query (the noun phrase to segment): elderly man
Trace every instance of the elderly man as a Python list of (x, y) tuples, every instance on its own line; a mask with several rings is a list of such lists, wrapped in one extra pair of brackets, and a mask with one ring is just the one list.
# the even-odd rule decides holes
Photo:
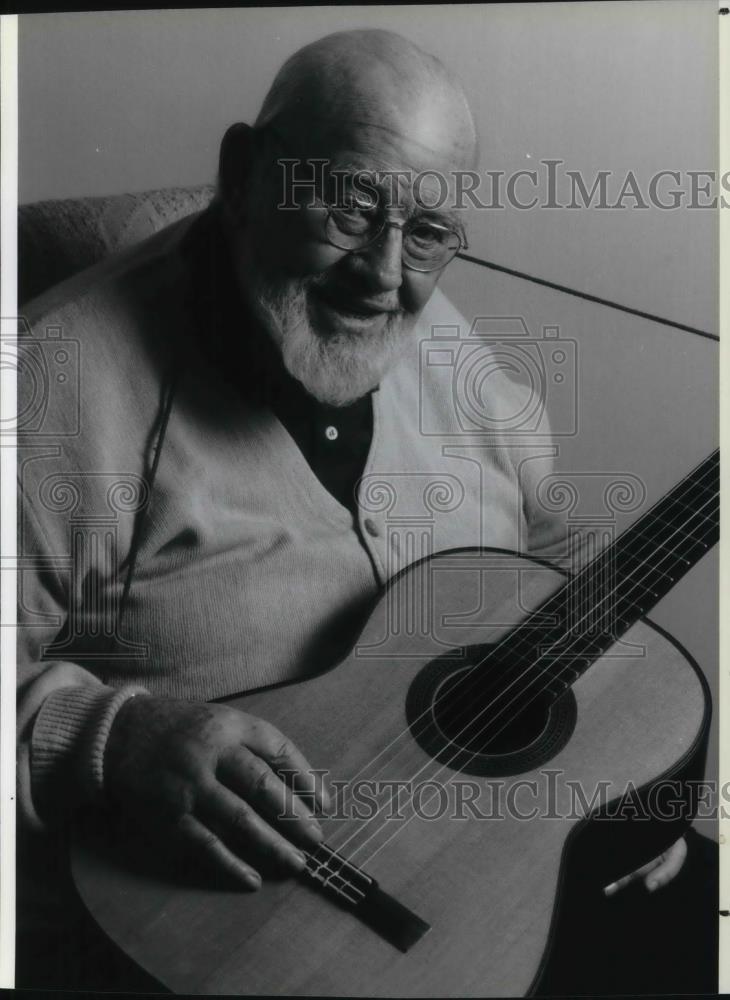
[[(62, 427), (57, 440), (24, 450), (20, 470), (23, 504), (21, 551), (37, 568), (22, 575), (19, 675), (19, 806), (24, 830), (36, 830), (39, 856), (79, 804), (104, 800), (145, 829), (192, 854), (250, 891), (261, 885), (260, 857), (296, 873), (321, 835), (314, 807), (327, 808), (327, 790), (297, 748), (269, 723), (210, 700), (299, 677), (338, 661), (388, 578), (408, 563), (363, 501), (363, 483), (374, 474), (402, 478), (451, 469), (465, 488), (461, 507), (436, 523), (435, 549), (477, 544), (548, 551), (560, 542), (562, 527), (539, 508), (535, 486), (549, 468), (549, 451), (536, 438), (514, 450), (505, 437), (479, 453), (479, 465), (444, 456), (441, 438), (420, 433), (419, 415), (449, 434), (458, 428), (453, 405), (436, 378), (418, 368), (418, 345), (435, 325), (467, 326), (435, 285), (466, 237), (453, 186), (459, 172), (475, 167), (477, 149), (474, 123), (461, 86), (440, 62), (400, 37), (381, 30), (334, 34), (297, 52), (279, 72), (254, 127), (234, 125), (222, 143), (218, 194), (210, 208), (51, 290), (30, 307), (33, 328), (58, 327), (79, 342), (81, 406), (78, 434)], [(496, 420), (519, 410), (522, 390), (498, 374), (492, 379), (489, 405)], [(658, 886), (680, 868), (683, 843), (650, 876)], [(286, 807), (297, 815), (285, 838), (273, 820)], [(450, 197), (436, 199), (435, 176), (445, 178)], [(293, 787), (282, 775), (296, 770)]]

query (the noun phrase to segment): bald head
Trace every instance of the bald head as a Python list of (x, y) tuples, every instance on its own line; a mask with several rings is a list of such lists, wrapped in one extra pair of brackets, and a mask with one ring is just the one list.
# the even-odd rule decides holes
[(476, 134), (473, 120), (461, 83), (438, 59), (396, 33), (373, 29), (361, 29), (331, 34), (297, 51), (281, 68), (266, 98), (256, 123), (260, 126), (273, 123), (290, 134), (299, 134), (314, 127), (320, 137), (330, 143), (352, 127), (397, 135), (419, 146), (426, 153), (446, 146), (452, 151), (454, 166), (472, 167), (476, 153)]
[(378, 30), (357, 30), (332, 34), (296, 52), (279, 71), (253, 128), (240, 123), (230, 127), (221, 146), (219, 201), (229, 237), (235, 274), (242, 297), (281, 353), (285, 367), (314, 397), (335, 407), (354, 401), (373, 389), (410, 348), (412, 332), (443, 271), (465, 243), (464, 206), (455, 196), (461, 172), (475, 168), (476, 136), (472, 117), (461, 84), (438, 60), (397, 34)]

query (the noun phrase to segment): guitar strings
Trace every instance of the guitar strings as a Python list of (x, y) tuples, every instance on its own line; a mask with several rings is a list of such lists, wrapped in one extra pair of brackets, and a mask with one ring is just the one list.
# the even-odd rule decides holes
[[(717, 453), (714, 453), (677, 485), (669, 496), (660, 498), (640, 520), (637, 524), (644, 523), (652, 516), (656, 516), (655, 512), (665, 504), (668, 499), (673, 499), (689, 509), (696, 515), (696, 509), (682, 504), (678, 499), (677, 494), (684, 496), (688, 490), (700, 484), (692, 481), (703, 464), (714, 459)], [(407, 743), (401, 750), (397, 750), (395, 756), (386, 759), (373, 777), (377, 777), (382, 772), (382, 768), (391, 764), (402, 751), (410, 746), (411, 739), (409, 727), (406, 727), (396, 736), (373, 758), (362, 766), (351, 780), (350, 785), (380, 759), (403, 737), (407, 737)], [(577, 577), (569, 581), (554, 595), (548, 600), (549, 604), (554, 603), (563, 605), (567, 602), (563, 599), (571, 587), (578, 587), (578, 594), (582, 583), (581, 577), (585, 578), (597, 561), (606, 554), (605, 550), (595, 560), (581, 570)], [(484, 664), (485, 660), (510, 641), (514, 641), (513, 636), (507, 633), (493, 648), (485, 659), (477, 662), (469, 669), (469, 673), (476, 674)], [(612, 544), (616, 545), (636, 527), (632, 526)], [(430, 709), (428, 709), (413, 721), (418, 723), (428, 716)], [(635, 561), (637, 557), (632, 555), (630, 557)], [(347, 800), (345, 799), (342, 804), (343, 809)], [(515, 652), (520, 648), (515, 645)], [(529, 624), (530, 618), (524, 624)], [(589, 578), (586, 586), (590, 585)]]
[[(414, 812), (409, 818), (405, 819), (396, 827), (391, 835), (374, 850), (370, 854), (361, 864), (366, 864), (372, 861), (375, 856), (392, 840), (395, 835), (402, 831), (416, 814)], [(365, 846), (384, 828), (385, 824), (382, 824), (380, 828), (372, 832), (365, 842), (364, 842), (355, 850), (351, 852), (350, 857), (353, 857), (364, 849)], [(453, 757), (451, 761), (444, 765), (431, 775), (430, 780), (433, 781), (438, 775), (449, 763), (453, 762)], [(422, 801), (422, 807), (425, 808), (438, 792), (434, 792), (434, 794)], [(449, 784), (456, 779), (459, 775), (454, 775), (445, 783)]]
[[(383, 843), (373, 852), (371, 854), (367, 860), (362, 863), (367, 863), (367, 861), (371, 861), (374, 856), (387, 845), (398, 832), (403, 829), (405, 825), (407, 825), (410, 821), (410, 819), (414, 818), (415, 812), (410, 818), (401, 823), (398, 827), (384, 843)], [(341, 872), (344, 866), (343, 863), (344, 859), (338, 858), (340, 862), (340, 866), (339, 871), (332, 871), (326, 862), (324, 866), (328, 873), (328, 878), (321, 880), (326, 884), (339, 877), (342, 879)], [(375, 837), (379, 833), (381, 829), (383, 829), (385, 824), (383, 824), (367, 838), (367, 840), (362, 844), (353, 852), (350, 855), (351, 858), (365, 847), (367, 843)], [(698, 515), (702, 521), (707, 521), (711, 520), (700, 513), (702, 512), (693, 509), (692, 513), (692, 517), (690, 520), (696, 519)], [(706, 548), (708, 547), (703, 540), (698, 539), (692, 534), (688, 532), (685, 537), (685, 541), (687, 537), (692, 539), (695, 544), (702, 544)], [(701, 482), (697, 482), (692, 484), (691, 483), (692, 487), (697, 487), (703, 490), (703, 492), (708, 492), (707, 488), (702, 487)], [(676, 550), (666, 550), (671, 557), (677, 557), (678, 553)], [(444, 764), (437, 770), (436, 775), (433, 776), (431, 780), (447, 766), (447, 764)], [(646, 587), (642, 584), (638, 584), (644, 592), (644, 596), (646, 595), (647, 591)], [(382, 811), (382, 809), (379, 809), (375, 816), (371, 817), (368, 823), (373, 819), (377, 817), (378, 813)], [(676, 527), (672, 534), (676, 534), (681, 529), (678, 527)], [(640, 523), (645, 523), (646, 518), (642, 518)], [(680, 556), (685, 562), (689, 564), (689, 561), (684, 558)], [(448, 781), (452, 781), (457, 777), (455, 775)], [(703, 507), (709, 503), (712, 501), (706, 501)], [(679, 505), (685, 507), (689, 508), (685, 505), (680, 503)], [(424, 769), (421, 768), (416, 776)], [(686, 524), (681, 527), (686, 529)], [(504, 725), (509, 724), (507, 723), (511, 720), (507, 720), (507, 721)], [(353, 885), (353, 891), (357, 891)], [(429, 801), (432, 799), (428, 799), (424, 805)], [(673, 496), (668, 499), (675, 499)], [(667, 498), (663, 498), (663, 500), (667, 501)], [(363, 828), (363, 829), (367, 826), (367, 822)], [(674, 494), (678, 491), (675, 489)], [(626, 578), (630, 580), (630, 576)], [(470, 756), (475, 756), (475, 753)], [(432, 763), (429, 760), (428, 764)], [(413, 800), (411, 797), (411, 804)], [(454, 758), (450, 761), (453, 762)], [(351, 836), (348, 840), (352, 839)], [(643, 561), (642, 563), (639, 565), (643, 565)]]
[[(371, 853), (365, 861), (360, 863), (365, 864), (372, 860), (376, 855), (381, 850), (391, 841), (393, 837), (409, 823), (413, 817), (414, 819), (415, 814), (414, 812), (411, 816), (398, 826), (398, 828), (386, 839), (384, 843), (379, 846), (375, 851)], [(352, 858), (356, 855), (363, 850), (363, 848), (386, 826), (383, 823), (379, 828), (372, 833), (370, 835), (358, 848), (349, 854), (349, 857)], [(438, 774), (446, 767), (455, 760), (456, 756), (463, 751), (459, 750), (450, 760), (450, 761), (441, 765), (438, 769), (435, 774), (431, 776), (429, 780), (433, 781)], [(418, 777), (419, 775), (424, 769), (424, 768), (429, 765), (425, 765), (419, 769), (419, 771), (409, 780), (413, 781), (415, 777)], [(423, 804), (425, 805), (435, 797), (431, 795), (431, 798), (427, 800)], [(508, 719), (501, 728), (508, 724), (513, 720)], [(712, 502), (712, 500), (707, 500), (703, 506), (703, 507)], [(454, 780), (456, 776), (455, 774), (447, 783)], [(450, 742), (454, 742), (459, 737), (457, 736)], [(475, 753), (471, 755), (472, 759), (477, 754)], [(411, 797), (410, 803), (414, 802), (413, 801), (413, 797)], [(487, 705), (487, 709), (483, 710), (481, 714), (489, 708)], [(539, 657), (537, 662), (543, 657)], [(676, 555), (676, 553), (671, 553), (672, 555)], [(701, 544), (705, 544), (703, 540)], [(485, 727), (484, 731), (489, 727)], [(509, 705), (504, 707), (506, 708), (510, 706)], [(645, 588), (641, 589), (645, 591)]]
[[(365, 878), (371, 881), (370, 877), (361, 872), (344, 858), (337, 856), (332, 848), (320, 843), (312, 852), (307, 852), (307, 874), (317, 882), (331, 889), (354, 905), (362, 901), (366, 895), (364, 891), (360, 889), (346, 876), (342, 874), (345, 867), (352, 868), (361, 878)], [(329, 866), (330, 862), (334, 857), (341, 863), (338, 871), (332, 870)], [(324, 853), (324, 859), (315, 857), (319, 853)], [(335, 883), (338, 878), (344, 885), (339, 886)], [(327, 872), (326, 878), (322, 873)], [(312, 867), (308, 866), (311, 860)]]
[[(645, 525), (649, 519), (649, 515), (658, 508), (663, 510), (667, 503), (668, 502), (672, 502), (678, 499), (677, 495), (678, 491), (681, 495), (686, 495), (688, 491), (687, 490), (688, 483), (690, 490), (700, 488), (698, 489), (703, 489), (704, 492), (707, 492), (707, 489), (702, 487), (701, 480), (693, 480), (693, 478), (696, 474), (696, 469), (695, 472), (690, 474), (677, 488), (676, 486), (674, 490), (668, 497), (664, 497), (645, 515), (637, 524)], [(683, 506), (692, 511), (692, 518), (695, 519), (699, 516), (701, 520), (706, 521), (710, 520), (695, 509), (697, 508), (690, 508), (685, 504), (681, 504), (681, 501), (679, 506)], [(539, 657), (534, 663), (530, 664), (520, 677), (516, 678), (519, 680), (521, 676), (522, 676), (529, 671), (533, 670), (535, 666), (539, 662), (542, 657)], [(693, 538), (695, 542), (697, 542), (700, 544), (705, 545), (704, 540), (694, 539), (694, 536), (689, 533), (685, 534), (685, 539), (688, 537)], [(582, 572), (587, 573), (594, 567), (597, 560), (588, 565)], [(632, 532), (631, 528), (621, 536), (619, 540), (625, 540)], [(345, 842), (348, 842), (361, 831), (356, 829), (350, 835)], [(678, 553), (676, 549), (667, 550), (672, 558), (677, 557)], [(674, 528), (671, 537), (681, 528), (675, 526), (672, 522), (669, 526)], [(548, 670), (544, 670), (531, 681), (533, 684), (544, 672), (549, 672)], [(653, 550), (655, 547), (655, 540), (650, 540), (649, 547)], [(636, 568), (641, 568), (647, 560), (639, 561), (639, 566), (635, 568), (634, 573), (636, 570)], [(705, 470), (702, 478), (706, 478), (707, 474), (711, 474), (712, 470)], [(644, 596), (648, 593), (647, 589), (644, 585), (640, 583), (639, 585), (645, 592)], [(639, 557), (629, 553), (633, 561), (636, 562)], [(531, 701), (541, 693), (542, 693), (542, 689), (537, 691), (533, 698), (529, 699)], [(516, 699), (513, 699), (502, 711), (506, 710)], [(710, 459), (706, 460), (705, 464), (714, 460), (715, 456), (711, 456)], [(376, 812), (375, 816), (371, 817), (367, 822), (371, 822), (378, 815)], [(626, 579), (627, 583), (631, 581), (631, 574), (629, 574)], [(394, 757), (392, 757), (389, 763), (392, 763), (398, 755), (397, 753)], [(475, 664), (474, 671), (479, 666), (483, 664), (482, 660), (480, 664)], [(484, 712), (488, 710), (492, 703), (484, 708)], [(636, 531), (634, 526), (633, 533), (641, 535), (641, 533)], [(689, 561), (684, 558), (684, 562), (689, 566)], [(453, 743), (458, 738), (458, 734), (451, 742)], [(551, 681), (554, 679), (555, 675), (551, 674)], [(683, 528), (686, 532), (687, 525), (686, 523)], [(558, 675), (566, 673), (564, 671), (560, 671)], [(508, 725), (510, 720), (508, 719), (504, 725)], [(564, 590), (571, 586), (570, 582)], [(663, 519), (657, 518), (653, 518), (656, 520), (661, 520)], [(634, 583), (634, 589), (636, 589), (636, 583)], [(471, 719), (470, 724), (475, 720)], [(472, 758), (476, 754), (471, 754)], [(511, 684), (512, 687), (516, 681)], [(642, 546), (642, 549), (646, 547), (647, 546)], [(612, 596), (610, 593), (608, 597)], [(557, 644), (554, 642), (553, 646)], [(509, 639), (509, 636), (505, 638)], [(547, 688), (550, 682), (548, 682)], [(520, 709), (521, 712), (524, 709)], [(405, 734), (408, 731), (404, 731)], [(378, 810), (379, 813), (382, 810)], [(392, 743), (396, 742), (394, 740)], [(364, 825), (367, 826), (367, 823)], [(482, 712), (480, 715), (484, 713)], [(461, 750), (458, 752), (462, 752)]]
[[(706, 551), (709, 547), (704, 538), (699, 538), (688, 532), (687, 532), (684, 537), (680, 542), (690, 539), (693, 545), (702, 545)], [(643, 597), (648, 596), (659, 599), (662, 595), (658, 595), (656, 594), (646, 586), (644, 582), (639, 582), (634, 584), (634, 591), (637, 587), (641, 588), (644, 592)], [(668, 553), (670, 557), (677, 557), (679, 553), (673, 550), (665, 549)], [(682, 559), (682, 561), (686, 563), (688, 567), (692, 565), (691, 561), (682, 556), (678, 557)], [(559, 645), (560, 640), (558, 638), (553, 644), (547, 652), (548, 653), (557, 645)], [(709, 520), (709, 519), (700, 514), (699, 511), (695, 513), (700, 516), (704, 520)], [(708, 504), (712, 503), (712, 499), (706, 501), (703, 507)], [(639, 565), (638, 570), (647, 560), (643, 560)], [(712, 529), (708, 529), (708, 538), (710, 535), (714, 527)], [(656, 567), (652, 566), (650, 571), (654, 572), (655, 568)], [(607, 595), (609, 596), (603, 600), (608, 600), (613, 595)], [(635, 561), (637, 557), (632, 555), (631, 558)], [(639, 608), (640, 612), (644, 614), (644, 609)], [(682, 530), (682, 528), (677, 528), (674, 533), (678, 531)], [(625, 622), (620, 623), (625, 627), (627, 627)], [(646, 537), (641, 534), (643, 533), (638, 533), (640, 537)], [(503, 726), (509, 724), (510, 719)], [(531, 701), (534, 700), (534, 695), (531, 699)], [(610, 613), (611, 609), (608, 609), (608, 613)], [(666, 548), (663, 545), (662, 548)], [(631, 579), (628, 576), (627, 579)], [(629, 595), (625, 595), (626, 598)], [(589, 655), (593, 655), (590, 652)], [(504, 709), (500, 710), (504, 712)], [(502, 731), (500, 729), (498, 732)], [(601, 652), (602, 650), (597, 651)], [(539, 660), (535, 662), (539, 662)]]
[[(534, 672), (534, 666), (541, 661), (539, 660), (544, 658), (544, 653), (543, 656), (539, 657), (538, 658), (535, 662), (535, 663), (530, 664), (528, 667), (520, 676), (521, 677), (528, 673), (529, 672)], [(513, 698), (511, 702), (506, 705), (498, 714), (503, 714), (506, 709), (510, 707), (510, 706), (516, 699)], [(481, 715), (486, 713), (493, 703), (490, 703), (490, 705), (486, 706), (482, 713), (478, 713)], [(534, 684), (536, 680), (538, 680), (540, 675), (537, 675), (531, 679), (530, 684)], [(506, 721), (500, 729), (499, 731), (500, 731), (512, 720), (508, 719)], [(639, 584), (639, 585), (644, 592), (644, 596), (646, 593), (646, 589), (643, 584)], [(458, 734), (451, 742), (455, 742), (459, 737)], [(677, 553), (673, 551), (671, 551), (670, 555), (675, 556)], [(540, 694), (542, 690), (538, 690), (535, 695), (536, 696)], [(472, 754), (470, 755), (472, 759), (477, 754)], [(704, 540), (703, 540), (699, 543), (705, 545)], [(493, 723), (495, 721), (493, 717), (490, 721), (491, 722)], [(452, 756), (450, 763), (452, 763), (454, 759)], [(558, 643), (554, 643), (552, 648), (551, 646), (551, 649), (557, 644)], [(529, 700), (531, 701), (534, 700), (534, 697)], [(482, 729), (482, 733), (486, 732)], [(513, 684), (509, 686), (513, 686), (515, 682), (512, 682), (514, 683)], [(471, 723), (475, 720), (470, 720)], [(643, 566), (643, 563), (639, 564)], [(546, 671), (542, 671), (543, 674)], [(628, 578), (630, 581), (630, 576)], [(551, 650), (548, 650), (549, 653)], [(634, 589), (636, 589), (635, 587), (634, 585)], [(461, 752), (463, 751), (459, 751), (457, 752)], [(423, 768), (421, 768), (422, 772)], [(519, 677), (518, 680), (520, 679)]]
[[(684, 504), (679, 500), (677, 496), (672, 496), (670, 493), (670, 496), (663, 498), (659, 503), (654, 505), (656, 507), (662, 506), (662, 502), (666, 503), (667, 501), (671, 502), (673, 501), (677, 501), (677, 505), (692, 510), (692, 519), (696, 519), (699, 515), (700, 521), (709, 521), (710, 519), (701, 514), (701, 512), (691, 508), (686, 504)], [(544, 659), (545, 653), (544, 653), (533, 663), (514, 681), (508, 686), (512, 687), (523, 676), (530, 671), (533, 671), (536, 664), (540, 662), (541, 659)], [(672, 533), (670, 536), (670, 538), (679, 531), (682, 530), (671, 522), (666, 522), (663, 518), (655, 517), (655, 520), (667, 525), (673, 529)], [(697, 539), (695, 536), (688, 532), (687, 531), (684, 537), (684, 542), (688, 538), (692, 540), (696, 544), (702, 544), (706, 549), (707, 547), (705, 543), (703, 539)], [(535, 683), (545, 672), (550, 672), (547, 668), (531, 679), (530, 683), (531, 685)], [(651, 593), (643, 583), (639, 583), (638, 585), (643, 592), (642, 596), (646, 596), (647, 594)], [(514, 697), (511, 702), (506, 705), (498, 714), (496, 718), (497, 718), (508, 708), (513, 704), (516, 699)], [(676, 558), (678, 555), (677, 549), (670, 550), (666, 550), (672, 558)], [(694, 488), (698, 487), (704, 489), (699, 481), (695, 481), (694, 483), (690, 482), (690, 488)], [(681, 485), (680, 483), (680, 487), (684, 486), (689, 481), (691, 481), (693, 474), (691, 473)], [(557, 675), (551, 673), (551, 681), (560, 676), (564, 671), (560, 670)], [(648, 519), (650, 512), (643, 518), (637, 523), (645, 524)], [(375, 815), (368, 820), (365, 826), (372, 821), (372, 819), (376, 818), (378, 814), (382, 811), (382, 806)], [(350, 835), (345, 842), (346, 844), (350, 840), (360, 831), (354, 831)], [(479, 714), (480, 715), (484, 714), (491, 706), (495, 702), (493, 702), (482, 710)], [(635, 562), (638, 557), (632, 553), (628, 553), (629, 557)], [(625, 535), (620, 536), (620, 540), (624, 538), (631, 533), (631, 529), (627, 529), (629, 530), (623, 534)], [(588, 569), (594, 567), (596, 562), (599, 560), (595, 560), (595, 561), (591, 563), (589, 567), (585, 568)], [(547, 652), (549, 653), (559, 642), (555, 642), (550, 648)], [(541, 693), (543, 689), (539, 690), (530, 700), (530, 701), (534, 700), (534, 697)], [(498, 732), (508, 724), (512, 720), (508, 719), (501, 728)], [(626, 578), (627, 582), (631, 581), (631, 574), (628, 574)], [(646, 560), (644, 560), (639, 563), (639, 568), (645, 564)], [(641, 532), (634, 532), (641, 537), (644, 537)], [(637, 585), (636, 582), (633, 582), (633, 589), (635, 590)], [(362, 849), (366, 844), (362, 844), (358, 849), (358, 851)], [(375, 831), (375, 833), (370, 835), (372, 836), (367, 839), (369, 840), (379, 831)], [(473, 671), (480, 665), (479, 664), (470, 669)], [(654, 541), (654, 545), (650, 543), (650, 547), (654, 548), (656, 544)], [(472, 759), (476, 755), (477, 751), (471, 755)], [(674, 494), (676, 494), (679, 488), (675, 488)], [(458, 737), (457, 735), (451, 742), (453, 743)], [(456, 752), (459, 753), (464, 753), (463, 749)], [(686, 530), (687, 524), (681, 526)], [(525, 705), (521, 707), (520, 711), (524, 710)], [(504, 688), (500, 695), (504, 693), (504, 690), (509, 690)], [(470, 724), (474, 724), (472, 723), (476, 720), (470, 720)], [(493, 739), (498, 733), (492, 735)], [(615, 591), (607, 597), (611, 597), (614, 592), (615, 594)], [(603, 598), (605, 600), (600, 603), (604, 603), (607, 598)], [(491, 721), (492, 724), (495, 721), (494, 718)], [(397, 741), (393, 740), (390, 745)], [(710, 502), (706, 500), (706, 504), (703, 507)], [(635, 568), (632, 573), (637, 572)], [(688, 560), (684, 559), (684, 561), (688, 563)], [(396, 758), (391, 758), (391, 763), (394, 759)], [(599, 555), (598, 559), (602, 558)], [(565, 591), (568, 588), (563, 588)], [(668, 574), (661, 574), (666, 576)], [(652, 594), (652, 596), (658, 596), (653, 594)], [(451, 758), (452, 761), (455, 758)], [(415, 777), (419, 776), (417, 774)], [(704, 491), (706, 492), (706, 488)], [(423, 770), (423, 768), (420, 769)]]

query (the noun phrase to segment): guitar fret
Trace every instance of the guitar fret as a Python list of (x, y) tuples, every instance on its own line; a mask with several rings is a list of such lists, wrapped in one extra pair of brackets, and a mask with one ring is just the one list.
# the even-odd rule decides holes
[(649, 542), (657, 549), (666, 552), (673, 557), (681, 559), (685, 563), (689, 564), (689, 561), (683, 557), (678, 555), (675, 549), (668, 548), (657, 541), (650, 536), (636, 530), (635, 534)]
[(686, 510), (688, 510), (696, 515), (701, 517), (701, 519), (707, 521), (710, 525), (714, 527), (715, 523), (713, 519), (707, 516), (697, 512), (693, 507), (691, 507), (687, 504), (685, 504), (678, 500), (674, 502), (679, 506)]
[[(676, 530), (681, 530), (673, 523), (665, 520), (661, 518), (655, 516), (655, 520), (668, 526)], [(685, 537), (689, 539), (694, 539), (694, 536), (690, 532), (685, 532)], [(698, 515), (703, 520), (709, 521), (709, 518), (702, 515)]]

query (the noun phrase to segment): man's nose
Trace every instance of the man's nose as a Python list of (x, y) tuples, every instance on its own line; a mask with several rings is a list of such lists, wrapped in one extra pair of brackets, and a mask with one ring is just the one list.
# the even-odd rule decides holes
[(395, 291), (401, 286), (403, 280), (402, 269), (402, 233), (400, 225), (389, 223), (383, 232), (373, 244), (360, 253), (367, 264), (367, 273), (375, 291)]

